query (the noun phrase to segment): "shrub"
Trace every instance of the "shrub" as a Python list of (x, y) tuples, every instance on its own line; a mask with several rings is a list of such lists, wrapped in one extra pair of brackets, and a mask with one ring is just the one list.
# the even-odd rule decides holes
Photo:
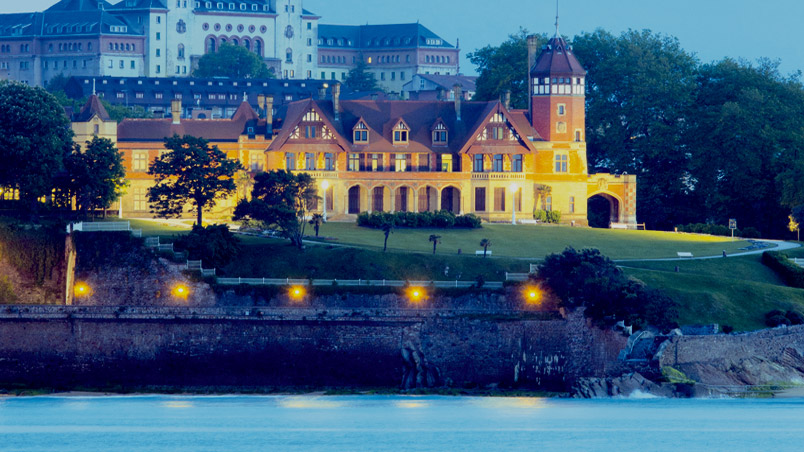
[(776, 327), (782, 325), (791, 325), (791, 321), (786, 317), (785, 312), (778, 310), (773, 310), (765, 314), (765, 324), (769, 327)]
[(804, 288), (804, 269), (796, 264), (790, 261), (788, 257), (785, 253), (776, 251), (767, 251), (762, 254), (762, 263), (767, 266), (779, 275), (788, 286), (799, 288)]
[(747, 227), (743, 229), (742, 230), (740, 234), (736, 234), (738, 232), (736, 231), (735, 230), (735, 234), (740, 236), (740, 237), (749, 238), (761, 238), (761, 234), (759, 230), (753, 227)]
[(534, 219), (544, 223), (548, 223), (559, 224), (561, 217), (561, 212), (557, 210), (553, 210), (547, 211), (538, 209), (535, 210), (533, 215)]
[(62, 264), (64, 257), (65, 231), (63, 226), (55, 226), (37, 228), (11, 225), (7, 227), (0, 227), (0, 256), (4, 256), (13, 267), (23, 275), (34, 280), (37, 285), (43, 285), (46, 280), (52, 277), (53, 271)]
[(381, 229), (383, 224), (390, 223), (399, 228), (478, 228), (482, 227), (480, 218), (472, 214), (458, 216), (448, 211), (443, 210), (435, 212), (398, 212), (394, 213), (380, 212), (364, 212), (357, 215), (357, 223), (358, 226), (376, 229)]
[(804, 315), (796, 311), (792, 311), (790, 310), (785, 313), (785, 317), (791, 322), (791, 325), (800, 325), (804, 324)]
[(222, 268), (229, 264), (234, 258), (240, 250), (239, 239), (231, 233), (226, 225), (213, 225), (205, 227), (200, 227), (196, 225), (189, 234), (178, 238), (174, 245), (180, 250), (187, 251), (189, 260), (201, 260), (203, 264), (206, 268)]
[(724, 324), (724, 325), (721, 326), (721, 329), (723, 333), (728, 334), (732, 332), (733, 332), (734, 328), (733, 326)]
[(0, 278), (0, 304), (14, 304), (17, 300), (17, 296), (13, 289), (13, 286), (9, 280), (7, 276), (3, 275)]
[[(700, 223), (692, 223), (694, 224), (678, 225), (677, 228), (679, 232), (695, 233), (722, 236), (731, 236), (732, 234), (731, 229), (724, 225)], [(739, 229), (734, 229), (734, 236), (749, 238), (761, 238), (761, 233), (755, 227), (747, 227), (741, 230)]]

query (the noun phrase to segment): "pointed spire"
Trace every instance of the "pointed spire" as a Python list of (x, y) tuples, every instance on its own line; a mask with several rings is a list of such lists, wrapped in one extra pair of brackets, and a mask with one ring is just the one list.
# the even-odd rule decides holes
[(93, 86), (92, 95), (95, 96), (96, 94), (96, 81), (94, 77), (93, 80)]
[(556, 29), (555, 36), (558, 37), (560, 36), (559, 31), (559, 0), (556, 0), (556, 18), (555, 27)]

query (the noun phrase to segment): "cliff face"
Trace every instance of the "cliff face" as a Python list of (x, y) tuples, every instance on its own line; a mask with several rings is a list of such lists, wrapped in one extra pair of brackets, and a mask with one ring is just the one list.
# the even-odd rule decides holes
[(356, 310), (196, 308), (191, 310), (170, 308), (52, 307), (3, 308), (0, 318), (0, 388), (21, 384), (45, 387), (109, 386), (238, 387), (428, 387), (435, 386), (476, 387), (497, 386), (566, 391), (578, 376), (601, 375), (626, 342), (622, 336), (588, 327), (582, 316), (553, 320), (470, 315), (460, 311), (390, 310)]
[(660, 366), (670, 366), (682, 372), (695, 381), (708, 385), (765, 385), (785, 382), (804, 383), (804, 325), (791, 327), (783, 327), (742, 334), (697, 336), (681, 336), (670, 338), (659, 360)]

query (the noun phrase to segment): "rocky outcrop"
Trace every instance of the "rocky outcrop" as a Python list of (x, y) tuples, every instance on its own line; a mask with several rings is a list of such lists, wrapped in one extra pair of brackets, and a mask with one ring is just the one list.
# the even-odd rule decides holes
[(573, 386), (572, 393), (575, 398), (589, 398), (628, 397), (640, 395), (651, 395), (665, 397), (673, 397), (677, 395), (675, 385), (664, 384), (654, 382), (646, 378), (639, 373), (635, 372), (612, 378), (587, 378), (579, 379)]
[(407, 343), (401, 350), (404, 367), (404, 371), (401, 386), (401, 388), (407, 390), (419, 388), (431, 388), (438, 387), (443, 385), (439, 368), (427, 362), (421, 350), (415, 347), (411, 343)]

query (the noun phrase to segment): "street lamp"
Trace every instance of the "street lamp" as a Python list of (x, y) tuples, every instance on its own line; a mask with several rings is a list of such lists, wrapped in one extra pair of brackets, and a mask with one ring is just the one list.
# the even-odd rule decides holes
[(324, 222), (328, 221), (327, 220), (327, 190), (329, 187), (329, 183), (327, 180), (323, 180), (325, 181), (322, 181), (321, 185), (324, 191), (323, 200), (323, 213), (322, 217)]
[(511, 190), (512, 198), (511, 208), (512, 210), (512, 225), (516, 225), (516, 194), (518, 190), (518, 186), (516, 183), (512, 183), (509, 188), (510, 192)]

